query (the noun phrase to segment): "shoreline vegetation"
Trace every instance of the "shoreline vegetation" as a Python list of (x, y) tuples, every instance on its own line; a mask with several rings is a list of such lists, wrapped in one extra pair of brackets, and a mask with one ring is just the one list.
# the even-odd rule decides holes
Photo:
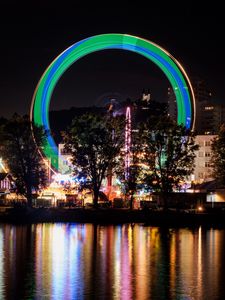
[(128, 223), (140, 223), (151, 226), (171, 226), (173, 227), (198, 226), (202, 225), (211, 227), (212, 226), (218, 226), (225, 227), (225, 211), (221, 210), (213, 210), (209, 212), (195, 212), (180, 210), (165, 210), (150, 210), (146, 209), (140, 210), (118, 209), (108, 208), (110, 209), (95, 209), (71, 208), (67, 209), (63, 208), (29, 208), (26, 207), (22, 208), (12, 208), (0, 212), (0, 223), (19, 224), (55, 223), (53, 222), (68, 223), (90, 223), (102, 225), (116, 225)]

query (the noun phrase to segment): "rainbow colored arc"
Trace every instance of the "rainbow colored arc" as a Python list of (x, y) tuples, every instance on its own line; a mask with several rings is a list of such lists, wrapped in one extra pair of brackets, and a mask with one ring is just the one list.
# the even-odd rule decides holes
[[(177, 120), (178, 124), (182, 124), (193, 130), (195, 121), (195, 102), (193, 90), (189, 79), (181, 64), (169, 53), (161, 47), (152, 42), (138, 37), (125, 34), (103, 34), (90, 37), (80, 41), (74, 44), (59, 55), (48, 67), (41, 78), (35, 90), (32, 101), (30, 116), (32, 122), (37, 125), (42, 125), (50, 133), (49, 114), (49, 107), (52, 94), (57, 82), (67, 69), (75, 62), (81, 58), (91, 53), (102, 50), (113, 49), (118, 49), (132, 51), (145, 57), (156, 64), (164, 73), (167, 77), (172, 87), (176, 97), (178, 115)], [(47, 143), (42, 152), (44, 156), (50, 159), (52, 168), (58, 170), (58, 149), (52, 136), (49, 134), (47, 139)]]

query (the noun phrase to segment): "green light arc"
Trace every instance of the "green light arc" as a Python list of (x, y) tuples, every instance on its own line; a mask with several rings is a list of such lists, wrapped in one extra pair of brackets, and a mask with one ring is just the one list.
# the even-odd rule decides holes
[[(156, 44), (141, 38), (129, 35), (121, 34), (103, 34), (88, 38), (74, 44), (63, 52), (51, 63), (42, 76), (35, 90), (32, 101), (30, 115), (31, 120), (34, 124), (44, 126), (45, 129), (50, 132), (49, 115), (49, 107), (52, 94), (57, 83), (60, 78), (71, 65), (83, 57), (97, 51), (111, 49), (117, 49), (131, 51), (143, 56), (157, 65), (161, 69), (168, 79), (172, 87), (176, 97), (178, 112), (177, 120), (178, 124), (182, 124), (189, 128), (193, 129), (195, 121), (195, 100), (193, 90), (189, 78), (181, 65), (171, 54)], [(51, 165), (53, 169), (58, 169), (58, 154), (57, 147), (50, 133), (47, 139), (47, 144), (42, 151), (42, 155), (51, 160)]]

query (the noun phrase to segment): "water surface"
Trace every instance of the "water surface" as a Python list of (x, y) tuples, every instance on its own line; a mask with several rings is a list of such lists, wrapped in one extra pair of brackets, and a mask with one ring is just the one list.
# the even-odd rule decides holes
[(0, 225), (0, 299), (52, 299), (56, 300), (63, 299), (152, 299), (225, 299), (225, 229), (205, 229), (201, 227), (193, 229), (169, 229), (154, 227), (145, 227), (141, 225), (101, 226), (89, 224), (40, 224), (22, 226)]

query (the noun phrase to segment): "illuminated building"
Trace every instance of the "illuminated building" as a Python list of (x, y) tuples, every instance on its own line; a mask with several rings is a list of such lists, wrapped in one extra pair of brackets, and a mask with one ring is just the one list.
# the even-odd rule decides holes
[(11, 176), (7, 173), (0, 173), (0, 192), (2, 192), (9, 191), (11, 187)]
[(149, 103), (151, 99), (150, 91), (149, 88), (146, 92), (145, 88), (142, 93), (142, 101), (144, 101), (148, 103)]
[(70, 162), (72, 158), (71, 154), (67, 152), (64, 148), (64, 144), (59, 144), (58, 147), (58, 168), (59, 168), (58, 170), (60, 174), (70, 174), (71, 172), (71, 164)]
[(199, 145), (199, 149), (196, 153), (195, 164), (195, 168), (193, 174), (193, 178), (194, 182), (200, 183), (204, 181), (209, 181), (213, 180), (211, 163), (210, 162), (212, 154), (211, 144), (216, 135), (197, 135), (196, 138), (195, 142)]

